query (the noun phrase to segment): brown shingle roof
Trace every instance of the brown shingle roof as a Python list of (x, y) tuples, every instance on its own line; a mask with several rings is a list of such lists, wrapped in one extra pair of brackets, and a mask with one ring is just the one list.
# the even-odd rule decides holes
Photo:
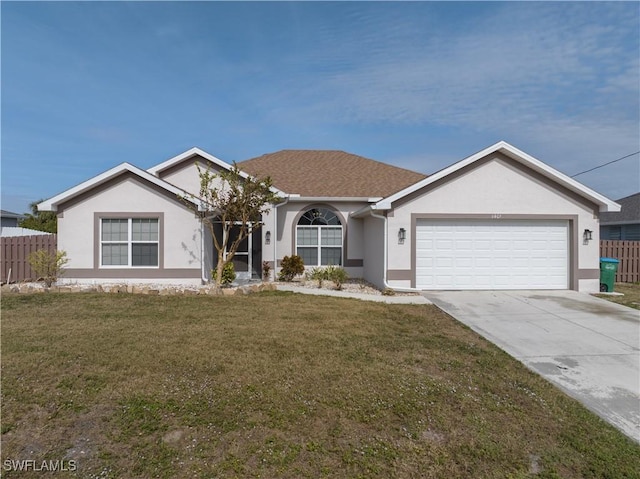
[(420, 173), (386, 164), (342, 151), (332, 150), (282, 150), (238, 163), (238, 167), (253, 176), (263, 177), (270, 176), (275, 187), (287, 193), (313, 197), (386, 197), (426, 177)]

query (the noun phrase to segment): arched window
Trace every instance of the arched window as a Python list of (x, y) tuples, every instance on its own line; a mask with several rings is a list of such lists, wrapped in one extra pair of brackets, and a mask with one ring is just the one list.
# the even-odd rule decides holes
[(296, 227), (296, 254), (302, 258), (306, 266), (342, 265), (342, 242), (343, 234), (341, 222), (335, 213), (325, 208), (312, 208), (305, 212), (300, 219)]

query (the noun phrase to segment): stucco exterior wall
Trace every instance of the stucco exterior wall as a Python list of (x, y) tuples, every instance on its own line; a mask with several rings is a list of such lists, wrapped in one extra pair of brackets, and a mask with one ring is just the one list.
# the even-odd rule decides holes
[[(544, 218), (565, 217), (570, 218), (570, 254), (576, 255), (577, 271), (570, 271), (579, 291), (594, 292), (599, 289), (599, 248), (597, 207), (565, 189), (497, 153), (479, 163), (477, 167), (461, 172), (449, 180), (427, 187), (426, 191), (416, 192), (408, 198), (398, 201), (388, 218), (388, 269), (396, 272), (390, 276), (389, 283), (395, 287), (411, 287), (410, 276), (416, 274), (411, 255), (414, 244), (412, 223), (417, 216), (455, 215), (478, 218), (497, 219), (503, 217)], [(583, 245), (582, 234), (585, 229), (593, 230), (593, 240)], [(400, 228), (406, 229), (406, 242), (398, 245), (397, 235)]]
[[(194, 195), (198, 195), (200, 190), (200, 178), (196, 164), (198, 164), (202, 170), (206, 171), (208, 165), (211, 173), (215, 173), (221, 171), (219, 167), (200, 157), (196, 157), (180, 163), (159, 173), (158, 177)], [(217, 178), (211, 185), (217, 188), (221, 183)]]
[[(275, 273), (274, 263), (276, 243), (276, 219), (277, 213), (276, 209), (272, 207), (269, 211), (269, 213), (262, 216), (263, 225), (260, 231), (260, 235), (262, 244), (262, 260), (270, 263), (272, 267), (270, 274), (272, 279), (276, 278)], [(266, 243), (265, 238), (267, 232), (270, 232), (270, 240), (269, 244)]]
[[(278, 207), (277, 216), (277, 228), (272, 229), (272, 242), (276, 240), (276, 252), (278, 264), (284, 256), (295, 254), (295, 227), (299, 218), (304, 212), (313, 207), (322, 207), (327, 208), (338, 213), (343, 225), (343, 266), (351, 278), (358, 278), (363, 277), (364, 237), (363, 219), (350, 218), (350, 213), (367, 205), (363, 202), (342, 202), (338, 201), (328, 202), (315, 202), (311, 201), (305, 202), (291, 201)], [(263, 251), (263, 255), (268, 254), (273, 258), (273, 249), (265, 245), (265, 250), (271, 249), (271, 252)], [(273, 230), (278, 231), (275, 235)]]
[(368, 217), (363, 220), (364, 244), (365, 259), (363, 267), (363, 275), (364, 279), (381, 289), (385, 289), (384, 278), (384, 237), (385, 233), (384, 222), (381, 218)]
[[(65, 276), (67, 281), (89, 282), (102, 280), (115, 281), (162, 281), (200, 283), (201, 271), (201, 228), (200, 223), (194, 212), (178, 200), (169, 197), (151, 186), (131, 177), (127, 177), (113, 182), (90, 196), (63, 204), (58, 212), (58, 248), (66, 251), (69, 259), (68, 272)], [(161, 227), (160, 264), (158, 268), (99, 268), (99, 240), (96, 226), (99, 215), (106, 216), (112, 214), (124, 217), (128, 214), (142, 216), (146, 213), (161, 214)]]

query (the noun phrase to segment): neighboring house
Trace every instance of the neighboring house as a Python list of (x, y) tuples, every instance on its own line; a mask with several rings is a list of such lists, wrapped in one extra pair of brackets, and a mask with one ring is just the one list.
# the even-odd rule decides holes
[[(599, 228), (598, 214), (619, 210), (619, 205), (507, 143), (500, 142), (430, 176), (425, 175), (339, 151), (286, 150), (242, 162), (237, 165), (250, 176), (270, 176), (282, 199), (263, 219), (265, 226), (245, 242), (233, 262), (241, 278), (259, 277), (263, 260), (277, 267), (284, 256), (299, 254), (307, 266), (342, 265), (352, 277), (361, 277), (383, 288), (412, 289), (565, 289), (599, 292), (599, 247), (597, 239), (586, 239)], [(198, 193), (199, 185), (196, 163), (218, 171), (231, 168), (229, 164), (195, 147), (146, 171), (125, 162), (38, 205), (38, 209), (58, 212), (58, 248), (67, 252), (69, 259), (66, 281), (91, 282), (121, 281), (198, 283), (208, 281), (214, 258), (212, 239), (192, 206), (181, 199), (185, 191)]]
[(20, 214), (11, 212), (4, 210), (0, 210), (1, 214), (0, 219), (0, 227), (18, 227), (18, 222), (25, 218), (25, 215)]
[(600, 215), (600, 240), (621, 240), (640, 241), (640, 192), (615, 201), (622, 206), (620, 212), (605, 212)]
[(6, 226), (0, 227), (0, 237), (8, 237), (31, 236), (47, 235), (51, 235), (54, 233), (44, 232), (39, 230), (35, 230), (27, 228)]

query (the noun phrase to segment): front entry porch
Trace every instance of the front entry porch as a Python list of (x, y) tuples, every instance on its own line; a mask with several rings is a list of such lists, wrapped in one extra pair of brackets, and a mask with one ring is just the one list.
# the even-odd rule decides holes
[[(257, 280), (261, 279), (262, 273), (262, 251), (261, 230), (259, 229), (241, 241), (235, 254), (232, 261), (236, 275), (236, 281), (245, 282), (253, 279)], [(231, 228), (227, 244), (230, 245), (237, 239), (241, 227), (238, 225)], [(212, 252), (213, 264), (212, 268), (215, 269), (217, 264), (217, 253), (213, 239), (211, 244)], [(221, 224), (214, 224), (214, 231), (216, 237), (221, 238), (223, 233)]]

